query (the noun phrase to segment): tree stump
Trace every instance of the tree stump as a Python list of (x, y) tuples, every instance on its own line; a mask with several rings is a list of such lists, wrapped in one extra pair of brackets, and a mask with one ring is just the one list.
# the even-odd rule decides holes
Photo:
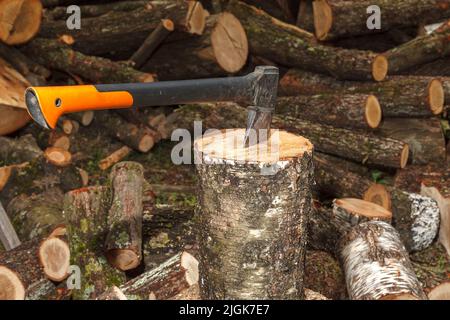
[(284, 131), (272, 130), (268, 140), (247, 148), (242, 147), (244, 133), (244, 129), (229, 129), (208, 134), (196, 140), (194, 144), (197, 171), (199, 176), (199, 201), (201, 210), (197, 216), (200, 248), (199, 263), (201, 297), (208, 299), (303, 299), (304, 262), (306, 243), (306, 230), (311, 208), (311, 186), (313, 182), (312, 145), (307, 139)]

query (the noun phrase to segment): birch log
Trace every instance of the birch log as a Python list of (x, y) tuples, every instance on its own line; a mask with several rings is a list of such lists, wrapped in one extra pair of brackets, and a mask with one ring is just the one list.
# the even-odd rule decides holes
[(351, 300), (378, 300), (382, 299), (393, 300), (405, 299), (412, 300), (426, 300), (427, 298), (413, 270), (408, 254), (403, 245), (396, 230), (386, 222), (380, 221), (371, 221), (359, 225), (342, 238), (340, 245), (340, 251), (346, 277), (347, 289)]
[[(242, 147), (244, 129), (231, 129), (224, 131), (217, 131), (196, 140), (194, 144), (199, 179), (200, 211), (198, 218), (198, 223), (200, 250), (200, 284), (202, 298), (213, 299), (303, 299), (303, 290), (304, 262), (306, 242), (306, 228), (311, 208), (311, 185), (313, 180), (312, 145), (309, 141), (302, 137), (282, 131), (272, 130), (268, 142), (254, 145), (249, 148)], [(258, 149), (265, 152), (255, 153)]]

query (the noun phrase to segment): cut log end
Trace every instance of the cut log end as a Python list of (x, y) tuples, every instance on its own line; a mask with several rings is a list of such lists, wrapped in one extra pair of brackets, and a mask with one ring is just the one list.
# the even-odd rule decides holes
[(25, 289), (21, 281), (18, 277), (16, 273), (7, 268), (3, 266), (0, 266), (0, 300), (23, 300), (25, 297)]
[(404, 168), (406, 165), (408, 161), (409, 155), (409, 147), (406, 143), (401, 153), (400, 160), (400, 168)]
[(173, 21), (169, 19), (162, 19), (161, 23), (164, 28), (169, 31), (174, 31), (175, 26), (174, 25)]
[(367, 98), (367, 99), (365, 107), (365, 119), (369, 127), (374, 129), (378, 127), (382, 119), (382, 110), (378, 100), (375, 96), (371, 95)]
[(334, 202), (334, 206), (337, 206), (352, 214), (366, 217), (370, 219), (375, 219), (384, 220), (390, 221), (392, 217), (392, 213), (388, 210), (381, 206), (372, 202), (354, 198), (343, 198), (341, 199), (336, 199)]
[(72, 156), (70, 152), (61, 148), (54, 147), (50, 147), (45, 150), (44, 155), (48, 162), (56, 166), (63, 167), (69, 165), (71, 162)]
[(428, 294), (428, 298), (431, 300), (450, 300), (450, 282), (445, 282), (441, 284), (432, 289)]
[(198, 262), (192, 255), (186, 252), (183, 252), (181, 258), (181, 265), (186, 271), (185, 275), (186, 281), (188, 284), (190, 286), (198, 282), (199, 279)]
[(202, 5), (199, 1), (189, 1), (188, 12), (186, 18), (186, 27), (189, 33), (200, 35), (203, 34), (205, 28), (207, 13), (204, 9)]
[(49, 279), (55, 281), (60, 281), (64, 280), (67, 276), (70, 263), (70, 252), (68, 244), (62, 240), (56, 237), (52, 237), (47, 239), (43, 241), (39, 249), (39, 258), (42, 265), (44, 269), (44, 272)]
[[(195, 149), (205, 155), (205, 159), (211, 159), (212, 162), (216, 161), (244, 161), (248, 163), (268, 163), (272, 164), (280, 161), (293, 159), (302, 157), (304, 153), (312, 153), (313, 146), (309, 140), (300, 136), (285, 131), (275, 130), (271, 130), (270, 137), (264, 142), (247, 147), (243, 147), (245, 129), (228, 129), (208, 134), (195, 141)], [(250, 141), (256, 138), (256, 131), (253, 137), (250, 133)]]
[(391, 210), (391, 197), (385, 186), (384, 186), (380, 184), (372, 184), (374, 185), (370, 186), (364, 194), (363, 199), (370, 202), (377, 204), (381, 206), (387, 210)]
[(0, 1), (0, 39), (7, 44), (12, 45), (22, 44), (26, 42), (36, 35), (40, 27), (42, 16), (42, 5), (40, 0), (30, 0), (28, 1)]
[(133, 269), (137, 267), (140, 263), (140, 259), (138, 255), (133, 250), (125, 249), (112, 249), (107, 252), (107, 256), (109, 263), (118, 269), (124, 271)]
[(246, 63), (248, 55), (248, 43), (246, 33), (238, 19), (230, 13), (225, 12), (225, 13), (220, 14), (216, 25), (211, 34), (211, 42), (215, 57), (219, 65), (226, 71), (230, 73), (238, 72)]
[(327, 38), (328, 34), (332, 27), (333, 19), (332, 10), (327, 1), (313, 1), (314, 22), (315, 32), (316, 38), (320, 40), (324, 40)]
[(445, 96), (444, 89), (441, 81), (437, 79), (433, 79), (430, 83), (428, 87), (428, 94), (429, 92), (428, 100), (429, 106), (432, 113), (432, 114), (437, 115), (442, 113), (444, 108)]
[(385, 56), (381, 55), (377, 55), (379, 56), (376, 56), (372, 64), (372, 75), (374, 80), (377, 81), (383, 81), (386, 77), (389, 69), (389, 65), (388, 60)]
[(144, 135), (139, 143), (138, 149), (142, 152), (147, 152), (153, 147), (155, 142), (154, 141), (153, 137), (152, 137), (149, 135)]
[(89, 126), (92, 122), (94, 118), (94, 111), (90, 110), (91, 111), (86, 111), (82, 113), (81, 122), (82, 125), (85, 126)]

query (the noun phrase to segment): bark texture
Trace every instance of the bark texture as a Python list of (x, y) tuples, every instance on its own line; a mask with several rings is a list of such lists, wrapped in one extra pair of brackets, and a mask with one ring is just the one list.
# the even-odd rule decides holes
[(141, 261), (142, 257), (142, 210), (143, 174), (144, 170), (141, 164), (134, 162), (120, 162), (113, 167), (110, 176), (110, 182), (112, 189), (112, 204), (109, 210), (107, 221), (109, 228), (105, 248), (108, 259), (112, 265), (121, 270), (128, 270), (137, 267)]
[(107, 211), (111, 202), (107, 188), (103, 187), (89, 187), (71, 191), (65, 195), (64, 204), (64, 212), (66, 223), (68, 227), (68, 236), (71, 254), (71, 264), (76, 265), (80, 268), (81, 274), (81, 289), (73, 289), (73, 298), (77, 300), (94, 299), (100, 295), (109, 287), (119, 285), (124, 282), (124, 275), (119, 271), (110, 266), (104, 256), (104, 247), (105, 239), (108, 227), (107, 222)]
[[(297, 155), (289, 159), (281, 159), (272, 163), (245, 160), (241, 161), (223, 159), (201, 150), (197, 144), (194, 151), (198, 159), (202, 159), (202, 164), (197, 164), (201, 213), (197, 217), (198, 223), (200, 250), (200, 285), (202, 298), (215, 299), (303, 299), (303, 282), (304, 270), (303, 265), (306, 243), (306, 230), (311, 208), (311, 186), (313, 177), (312, 146), (308, 143)], [(276, 169), (275, 174), (263, 175), (261, 171), (265, 167)]]
[(306, 68), (311, 71), (329, 74), (339, 78), (359, 80), (375, 80), (380, 81), (385, 78), (387, 70), (385, 59), (370, 51), (351, 50), (331, 47), (318, 44), (313, 35), (303, 30), (275, 19), (264, 12), (244, 3), (236, 1), (231, 1), (227, 9), (238, 18), (246, 30), (249, 41), (250, 51), (259, 56), (268, 58), (273, 61), (286, 66)]
[(387, 223), (380, 221), (373, 221), (364, 223), (359, 225), (341, 239), (341, 259), (344, 267), (349, 298), (353, 300), (365, 300), (394, 299), (399, 297), (413, 299), (426, 300), (427, 298), (413, 270), (408, 254), (403, 245), (396, 230)]
[[(381, 109), (375, 96), (367, 95), (342, 95), (334, 94), (330, 95), (324, 94), (323, 95), (305, 96), (281, 97), (277, 99), (276, 113), (304, 120), (321, 123), (343, 128), (349, 128), (372, 129), (378, 127), (381, 120)], [(376, 115), (369, 114), (368, 107)], [(366, 106), (369, 102), (373, 102), (370, 106)]]

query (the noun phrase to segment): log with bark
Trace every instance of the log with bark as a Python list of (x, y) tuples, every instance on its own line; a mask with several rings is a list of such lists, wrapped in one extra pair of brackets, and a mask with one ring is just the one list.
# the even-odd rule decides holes
[(298, 11), (296, 19), (296, 25), (300, 28), (308, 31), (309, 32), (314, 32), (314, 18), (313, 13), (312, 0), (300, 0)]
[(89, 126), (92, 122), (94, 119), (94, 111), (83, 111), (85, 112), (80, 112), (68, 114), (67, 117), (79, 122), (81, 125), (85, 126)]
[[(321, 0), (313, 2), (315, 32), (318, 39), (323, 40), (328, 40), (339, 37), (345, 37), (363, 34), (371, 34), (401, 27), (410, 26), (417, 26), (420, 22), (425, 23), (432, 23), (443, 20), (450, 17), (450, 2), (437, 0), (404, 0), (389, 2), (380, 0), (347, 1), (331, 0)], [(381, 11), (381, 24), (380, 28), (372, 29), (368, 27), (368, 23), (370, 16), (369, 12), (367, 11), (370, 6), (378, 6)]]
[(403, 141), (408, 144), (410, 153), (409, 159), (412, 164), (428, 164), (433, 163), (440, 164), (445, 163), (446, 155), (445, 138), (441, 128), (441, 124), (439, 118), (432, 118), (428, 119), (385, 119), (380, 127), (376, 131), (380, 136), (389, 137)]
[(428, 117), (442, 113), (444, 104), (445, 91), (443, 87), (443, 81), (438, 78), (430, 77), (408, 76), (394, 76), (390, 77), (385, 81), (376, 83), (372, 82), (360, 82), (348, 81), (340, 82), (331, 77), (312, 73), (298, 69), (291, 69), (280, 79), (280, 90), (281, 94), (291, 96), (300, 95), (323, 94), (327, 93), (332, 94), (372, 94), (376, 96), (382, 108), (384, 117)]
[(336, 127), (347, 128), (373, 129), (378, 127), (381, 121), (382, 115), (381, 107), (376, 97), (372, 95), (362, 95), (358, 94), (350, 95), (325, 95), (303, 96), (281, 97), (277, 99), (276, 113), (304, 120), (332, 125)]
[(79, 300), (90, 299), (94, 299), (99, 296), (108, 288), (113, 286), (117, 286), (123, 283), (125, 279), (123, 273), (110, 266), (104, 256), (104, 245), (108, 227), (107, 220), (108, 210), (111, 202), (109, 193), (107, 187), (89, 187), (71, 191), (65, 195), (64, 204), (64, 214), (68, 230), (68, 237), (71, 254), (71, 264), (76, 265), (80, 268), (81, 274), (81, 285), (80, 289), (73, 289), (73, 298)]
[(241, 70), (247, 61), (248, 51), (248, 43), (245, 31), (238, 19), (231, 13), (226, 12), (216, 15), (208, 16), (204, 33), (200, 36), (192, 36), (185, 40), (173, 41), (160, 47), (145, 65), (143, 68), (144, 71), (154, 72), (158, 75), (158, 79), (165, 80), (184, 79), (208, 77), (224, 75), (228, 73), (235, 73)]
[(132, 150), (132, 149), (126, 146), (123, 146), (112, 153), (106, 157), (99, 161), (99, 167), (102, 171), (107, 169), (116, 163), (124, 159)]
[(149, 151), (160, 138), (158, 133), (144, 126), (138, 126), (127, 121), (117, 114), (109, 111), (100, 111), (95, 113), (99, 124), (106, 132), (110, 136), (117, 139), (133, 149), (144, 153)]
[[(384, 53), (384, 55), (389, 62), (389, 74), (397, 74), (403, 72), (416, 66), (431, 62), (436, 59), (450, 55), (450, 20), (444, 24), (432, 33), (420, 36), (398, 47), (392, 49)], [(450, 15), (450, 9), (447, 10)]]
[(56, 40), (40, 38), (36, 38), (22, 48), (23, 52), (48, 68), (55, 69), (78, 75), (85, 79), (95, 83), (107, 83), (146, 82), (150, 82), (154, 81), (154, 75), (138, 71), (123, 63), (115, 62), (105, 58), (90, 56), (85, 55), (72, 49), (71, 47)]
[(44, 156), (42, 151), (37, 144), (35, 139), (31, 134), (27, 134), (15, 139), (6, 137), (0, 137), (0, 156), (4, 164), (16, 164), (20, 163), (33, 161), (35, 159)]
[[(282, 129), (294, 133), (302, 135), (309, 139), (314, 145), (316, 150), (366, 164), (394, 168), (402, 168), (407, 164), (409, 154), (408, 145), (401, 141), (389, 138), (380, 137), (362, 130), (350, 130), (301, 120), (285, 116), (278, 116), (274, 115), (272, 123), (272, 127)], [(214, 128), (220, 129), (238, 127), (243, 126), (246, 122), (246, 112), (244, 108), (232, 103), (219, 103), (217, 104), (198, 104), (186, 105), (176, 111), (176, 115), (172, 120), (172, 126), (176, 128), (186, 128), (192, 130), (194, 121), (202, 121), (203, 129)]]
[(345, 273), (348, 294), (351, 300), (397, 300), (401, 299), (416, 300), (426, 300), (427, 298), (413, 270), (408, 254), (403, 245), (396, 230), (386, 222), (378, 221), (370, 221), (357, 226), (344, 236), (340, 242), (340, 254)]
[(174, 22), (176, 30), (190, 34), (202, 34), (205, 26), (206, 13), (199, 1), (191, 1), (177, 0), (175, 1), (150, 1), (145, 7), (126, 12), (122, 11), (113, 11), (97, 17), (83, 18), (83, 27), (79, 30), (68, 30), (66, 24), (66, 20), (52, 21), (47, 21), (42, 25), (39, 35), (48, 38), (56, 38), (62, 35), (71, 35), (75, 41), (73, 45), (74, 49), (89, 55), (105, 55), (113, 53), (116, 55), (121, 54), (123, 58), (128, 58), (132, 53), (136, 51), (151, 31), (159, 26), (161, 19), (170, 19)]
[(126, 296), (123, 293), (121, 289), (115, 286), (112, 287), (107, 289), (104, 293), (99, 296), (96, 300), (128, 300)]
[(253, 7), (239, 1), (231, 1), (227, 9), (238, 18), (246, 31), (249, 42), (250, 49), (252, 53), (286, 66), (304, 68), (312, 71), (329, 74), (342, 79), (365, 80), (373, 80), (380, 81), (384, 79), (388, 71), (388, 61), (384, 56), (368, 51), (351, 50), (324, 46), (318, 43), (312, 34), (295, 26), (284, 23)]
[(144, 170), (141, 164), (134, 162), (121, 162), (113, 166), (110, 175), (110, 183), (112, 191), (112, 204), (108, 214), (107, 223), (109, 227), (105, 245), (106, 255), (110, 264), (122, 271), (129, 270), (135, 268), (140, 264), (142, 257), (142, 196), (144, 179), (143, 174)]
[(40, 0), (19, 1), (13, 0), (5, 0), (0, 2), (0, 40), (10, 45), (15, 45), (24, 43), (31, 39), (39, 30), (41, 24), (42, 12), (42, 5)]
[(0, 300), (22, 300), (38, 294), (38, 291), (44, 289), (42, 285), (46, 283), (46, 279), (57, 281), (63, 281), (68, 275), (70, 253), (68, 245), (65, 241), (59, 237), (51, 237), (44, 239), (38, 239), (26, 242), (12, 250), (0, 254)]
[(144, 273), (121, 286), (120, 289), (128, 299), (149, 300), (162, 300), (170, 298), (193, 285), (198, 283), (199, 276), (198, 267), (198, 262), (193, 256), (186, 252), (180, 252), (155, 268)]
[[(311, 186), (313, 181), (312, 144), (304, 138), (282, 131), (272, 131), (269, 143), (253, 145), (250, 149), (242, 147), (244, 129), (234, 129), (207, 135), (196, 140), (194, 144), (199, 180), (200, 208), (201, 212), (198, 216), (200, 277), (200, 289), (202, 298), (293, 299), (303, 298), (303, 282), (304, 270), (303, 265), (306, 247), (306, 229), (311, 207)], [(265, 147), (267, 151), (257, 156), (255, 151)], [(276, 142), (278, 147), (274, 148)]]

